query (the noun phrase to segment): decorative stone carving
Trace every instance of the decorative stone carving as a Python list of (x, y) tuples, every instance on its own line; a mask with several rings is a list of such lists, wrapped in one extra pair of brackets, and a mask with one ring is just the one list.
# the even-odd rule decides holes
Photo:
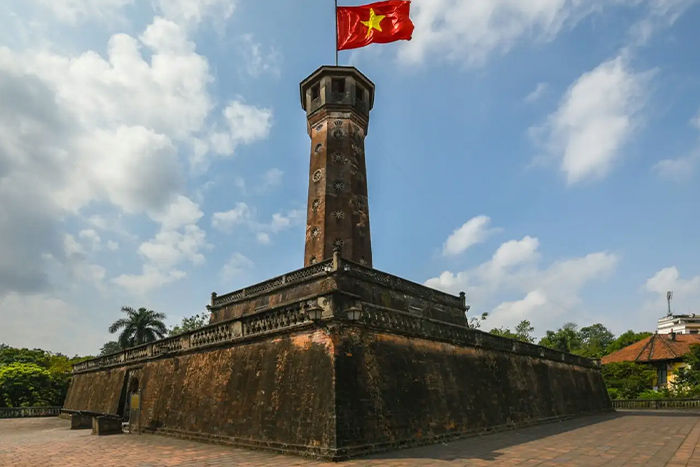
[(318, 238), (321, 234), (321, 229), (318, 227), (313, 227), (311, 231), (311, 236), (314, 238)]
[(333, 183), (333, 187), (336, 192), (342, 192), (345, 188), (345, 183), (342, 181), (336, 181)]
[(314, 149), (314, 151), (316, 154), (320, 153), (323, 149), (323, 144), (321, 143), (317, 143)]
[(341, 238), (336, 238), (333, 243), (334, 248), (341, 248), (343, 247), (345, 243), (344, 240), (340, 239)]
[(340, 220), (344, 219), (345, 215), (344, 211), (340, 210), (335, 210), (332, 215), (336, 220)]
[(320, 168), (313, 173), (312, 180), (317, 183), (318, 182), (322, 180), (323, 176), (323, 172)]
[(317, 263), (317, 258), (314, 256), (312, 256), (309, 261), (312, 265)]
[(343, 154), (341, 153), (334, 153), (332, 156), (332, 162), (337, 163), (343, 163), (345, 158)]
[(321, 201), (319, 200), (321, 199), (314, 199), (311, 206), (312, 210), (312, 211), (316, 212), (320, 206)]
[(346, 135), (346, 131), (341, 128), (336, 128), (332, 130), (332, 134), (333, 138), (337, 139), (341, 139), (345, 137)]
[(343, 125), (343, 121), (341, 120), (336, 120), (332, 123), (334, 123), (335, 127), (341, 127)]

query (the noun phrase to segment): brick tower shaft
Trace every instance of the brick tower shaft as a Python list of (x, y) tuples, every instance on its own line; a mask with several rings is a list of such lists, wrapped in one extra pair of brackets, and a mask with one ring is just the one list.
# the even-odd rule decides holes
[(305, 252), (304, 261), (305, 266), (331, 258), (334, 250), (339, 249), (342, 258), (372, 267), (372, 259), (364, 142), (368, 129), (370, 111), (373, 105), (374, 93), (374, 84), (354, 67), (339, 67), (325, 66), (320, 68), (300, 84), (302, 105), (307, 114), (308, 132), (311, 139), (311, 147)]

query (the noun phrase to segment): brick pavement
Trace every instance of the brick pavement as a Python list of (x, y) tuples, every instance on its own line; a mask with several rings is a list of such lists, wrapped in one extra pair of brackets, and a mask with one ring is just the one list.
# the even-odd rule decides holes
[[(437, 445), (392, 452), (342, 463), (343, 466), (407, 467), (420, 466), (692, 466), (700, 467), (700, 413), (651, 412), (621, 412), (589, 417), (478, 437)], [(0, 420), (0, 466), (54, 467), (87, 465), (102, 467), (120, 466), (139, 467), (170, 466), (174, 467), (195, 466), (330, 466), (338, 464), (318, 462), (301, 458), (245, 450), (151, 435), (118, 435), (99, 437), (90, 435), (90, 430), (69, 430), (69, 421), (53, 418)]]

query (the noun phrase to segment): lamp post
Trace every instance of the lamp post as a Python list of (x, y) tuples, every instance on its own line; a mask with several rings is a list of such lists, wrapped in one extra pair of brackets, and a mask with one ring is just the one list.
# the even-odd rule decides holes
[(307, 315), (309, 319), (313, 321), (317, 321), (321, 319), (323, 311), (323, 307), (322, 309), (318, 304), (314, 303), (308, 308), (307, 309)]
[(348, 320), (352, 321), (356, 321), (360, 320), (363, 314), (363, 309), (358, 306), (354, 305), (346, 309), (347, 317)]

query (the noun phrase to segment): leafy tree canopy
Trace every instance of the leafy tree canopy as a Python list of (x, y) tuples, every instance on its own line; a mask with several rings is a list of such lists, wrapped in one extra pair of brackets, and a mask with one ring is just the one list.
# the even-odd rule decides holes
[(115, 333), (122, 330), (118, 338), (119, 345), (124, 349), (135, 346), (154, 341), (167, 335), (168, 331), (163, 321), (167, 316), (163, 313), (156, 312), (142, 307), (137, 310), (131, 307), (125, 306), (120, 309), (127, 316), (114, 322), (109, 328), (109, 333)]
[(490, 333), (496, 335), (526, 342), (533, 343), (535, 339), (530, 335), (534, 331), (534, 327), (532, 327), (530, 321), (526, 320), (523, 320), (516, 326), (514, 332), (511, 332), (509, 328), (502, 327), (500, 328), (495, 328), (490, 331)]
[(209, 313), (205, 312), (200, 313), (190, 317), (183, 317), (181, 323), (172, 327), (169, 331), (169, 335), (172, 336), (186, 332), (198, 329), (209, 324), (209, 320), (210, 318)]

